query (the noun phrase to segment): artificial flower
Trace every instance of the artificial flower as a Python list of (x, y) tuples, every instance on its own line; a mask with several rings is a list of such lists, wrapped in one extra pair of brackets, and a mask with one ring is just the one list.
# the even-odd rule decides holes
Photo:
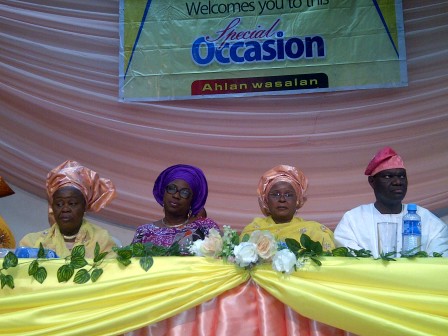
[(259, 257), (265, 260), (269, 260), (278, 250), (276, 241), (274, 237), (271, 232), (266, 230), (261, 231), (257, 230), (252, 233), (248, 241), (256, 244), (257, 248), (257, 253)]
[(201, 246), (203, 245), (204, 241), (200, 239), (199, 239), (195, 241), (190, 245), (189, 250), (190, 254), (197, 256), (204, 256), (204, 255), (201, 250)]
[(296, 263), (297, 261), (296, 257), (294, 253), (287, 249), (285, 249), (278, 251), (274, 256), (272, 262), (272, 268), (276, 271), (289, 274), (294, 270), (295, 270)]
[(242, 242), (234, 248), (235, 262), (241, 267), (246, 267), (258, 261), (257, 247), (255, 243), (249, 242)]
[(236, 264), (241, 267), (248, 268), (264, 262), (272, 262), (272, 268), (276, 271), (289, 274), (295, 270), (303, 267), (308, 259), (320, 266), (320, 262), (317, 257), (322, 254), (322, 247), (319, 243), (313, 242), (307, 235), (301, 236), (301, 243), (294, 240), (286, 238), (285, 241), (277, 241), (274, 237), (271, 232), (264, 230), (257, 230), (251, 233), (251, 235), (243, 238), (244, 241), (240, 242), (238, 233), (229, 226), (224, 225), (222, 237), (217, 230), (211, 229), (207, 237), (203, 240), (196, 240), (191, 246), (189, 251), (192, 255), (201, 256), (207, 256), (217, 258), (221, 258), (227, 262)]
[(203, 255), (213, 257), (218, 257), (221, 253), (223, 246), (223, 240), (220, 234), (216, 229), (213, 228), (209, 230), (209, 234), (208, 235), (204, 240), (200, 247), (200, 251), (201, 251)]

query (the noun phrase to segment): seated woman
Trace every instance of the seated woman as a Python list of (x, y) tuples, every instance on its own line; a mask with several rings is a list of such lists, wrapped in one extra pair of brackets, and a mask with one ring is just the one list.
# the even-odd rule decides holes
[(258, 199), (261, 210), (266, 217), (260, 218), (255, 218), (252, 223), (246, 226), (241, 233), (241, 237), (254, 231), (259, 230), (268, 230), (278, 239), (292, 238), (300, 241), (301, 234), (307, 234), (313, 241), (317, 241), (321, 243), (324, 250), (329, 251), (335, 248), (333, 234), (331, 230), (325, 226), (315, 221), (307, 221), (299, 217), (294, 216), (297, 210), (301, 208), (306, 200), (305, 194), (307, 189), (307, 179), (302, 172), (294, 167), (286, 165), (279, 165), (266, 172), (260, 179), (257, 192), (258, 194)]
[(156, 179), (153, 189), (153, 194), (157, 202), (163, 207), (164, 213), (164, 217), (154, 222), (137, 227), (132, 243), (142, 242), (143, 243), (149, 242), (153, 244), (166, 247), (170, 246), (176, 241), (190, 233), (198, 233), (202, 238), (207, 235), (210, 229), (214, 228), (219, 231), (217, 223), (211, 219), (197, 214), (205, 213), (203, 209), (207, 199), (208, 193), (208, 186), (207, 181), (202, 171), (198, 168), (190, 165), (179, 164), (167, 168)]
[(115, 187), (109, 179), (100, 178), (98, 174), (74, 161), (67, 161), (50, 171), (47, 177), (46, 185), (49, 204), (49, 220), (51, 225), (50, 229), (25, 235), (20, 242), (19, 246), (38, 247), (41, 242), (44, 248), (54, 250), (59, 257), (69, 256), (73, 247), (84, 244), (87, 258), (93, 258), (97, 241), (101, 252), (110, 251), (115, 244), (112, 238), (106, 230), (87, 221), (83, 216), (86, 211), (98, 211), (108, 204), (116, 195)]

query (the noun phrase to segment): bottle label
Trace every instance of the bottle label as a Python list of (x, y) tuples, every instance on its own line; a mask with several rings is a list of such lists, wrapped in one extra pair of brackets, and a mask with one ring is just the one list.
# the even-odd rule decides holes
[(404, 220), (403, 223), (403, 235), (421, 235), (421, 223), (420, 221), (408, 220)]

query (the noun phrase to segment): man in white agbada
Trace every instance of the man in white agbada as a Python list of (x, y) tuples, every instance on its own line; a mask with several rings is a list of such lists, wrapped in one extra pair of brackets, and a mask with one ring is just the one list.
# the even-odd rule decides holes
[[(402, 250), (402, 218), (407, 212), (407, 206), (402, 202), (406, 194), (408, 182), (405, 167), (401, 158), (391, 147), (385, 147), (378, 152), (370, 162), (365, 171), (370, 185), (373, 189), (376, 199), (375, 203), (361, 205), (345, 213), (335, 230), (334, 235), (336, 246), (344, 246), (359, 250), (363, 249), (370, 250), (375, 258), (379, 256), (377, 222), (398, 222), (397, 237), (397, 252)], [(443, 257), (448, 257), (448, 225), (425, 208), (417, 206), (417, 212), (421, 218), (421, 250), (427, 252), (431, 257), (433, 252), (443, 253)]]

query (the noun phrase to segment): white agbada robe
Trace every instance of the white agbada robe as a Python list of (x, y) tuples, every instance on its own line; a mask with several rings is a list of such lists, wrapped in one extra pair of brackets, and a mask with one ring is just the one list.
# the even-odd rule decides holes
[[(335, 242), (337, 247), (343, 246), (352, 248), (357, 250), (362, 249), (370, 250), (375, 258), (379, 257), (377, 224), (379, 222), (397, 222), (397, 251), (401, 251), (402, 247), (402, 218), (407, 212), (407, 207), (405, 203), (400, 214), (381, 214), (375, 207), (373, 203), (370, 204), (362, 205), (346, 212), (336, 228), (334, 234)], [(417, 212), (421, 218), (421, 224), (422, 236), (421, 238), (422, 250), (427, 252), (431, 257), (433, 252), (443, 253), (443, 257), (448, 257), (448, 225), (428, 210), (417, 205)]]

